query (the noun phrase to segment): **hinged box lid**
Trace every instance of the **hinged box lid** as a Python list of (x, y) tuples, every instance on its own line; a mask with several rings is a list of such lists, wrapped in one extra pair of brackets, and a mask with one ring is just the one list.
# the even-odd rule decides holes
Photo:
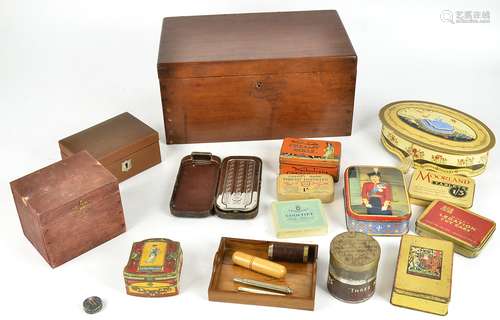
[(95, 158), (105, 165), (115, 162), (139, 150), (159, 141), (159, 133), (129, 113), (126, 112), (63, 139), (59, 141), (59, 145), (63, 153), (68, 156), (73, 154), (82, 150), (86, 150)]
[(56, 219), (60, 215), (67, 213), (66, 207), (70, 207), (70, 210), (84, 210), (87, 205), (90, 198), (99, 197), (100, 194), (107, 193), (102, 190), (108, 188), (110, 193), (118, 189), (116, 178), (86, 151), (82, 151), (66, 159), (55, 163), (11, 182), (11, 186), (13, 193), (17, 195), (28, 208), (31, 213), (37, 216), (40, 224), (45, 225)]
[(336, 10), (316, 11), (236, 14), (164, 18), (158, 60), (158, 73), (160, 77), (179, 78), (279, 73), (292, 72), (313, 72), (328, 69), (340, 59), (356, 60), (356, 54)]

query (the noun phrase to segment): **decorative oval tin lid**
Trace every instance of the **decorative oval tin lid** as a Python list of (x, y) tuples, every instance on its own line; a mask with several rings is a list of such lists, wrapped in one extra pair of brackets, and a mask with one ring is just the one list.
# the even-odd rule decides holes
[(379, 118), (384, 126), (392, 130), (401, 138), (433, 150), (453, 154), (473, 154), (484, 153), (490, 150), (495, 144), (495, 137), (491, 130), (479, 120), (467, 114), (452, 108), (442, 105), (434, 103), (422, 101), (397, 101), (389, 104), (382, 108), (379, 114)]
[(338, 235), (331, 241), (330, 248), (330, 253), (333, 260), (337, 265), (343, 269), (355, 272), (361, 272), (373, 270), (376, 270), (380, 256), (381, 249), (377, 241), (372, 237), (364, 233), (358, 232), (345, 232)]

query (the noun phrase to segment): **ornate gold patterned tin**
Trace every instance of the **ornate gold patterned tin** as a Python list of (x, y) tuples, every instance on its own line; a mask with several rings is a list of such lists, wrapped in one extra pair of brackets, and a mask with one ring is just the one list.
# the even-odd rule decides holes
[(477, 119), (458, 110), (434, 103), (422, 101), (399, 101), (388, 104), (380, 110), (379, 117), (383, 125), (381, 140), (384, 146), (403, 161), (410, 159), (414, 167), (470, 176), (475, 176), (480, 174), (485, 170), (488, 158), (488, 152), (495, 146), (495, 136), (489, 128)]
[(413, 174), (409, 184), (408, 191), (411, 203), (422, 206), (428, 206), (433, 200), (443, 200), (454, 204), (463, 208), (470, 208), (473, 204), (475, 188), (475, 183), (472, 178), (460, 175), (454, 175), (442, 172), (426, 170), (416, 169)]
[(330, 245), (330, 263), (327, 284), (328, 289), (333, 296), (338, 299), (345, 302), (356, 303), (365, 301), (371, 297), (374, 293), (375, 289), (376, 278), (381, 249), (377, 241), (372, 237), (364, 233), (358, 232), (345, 232), (336, 236), (332, 241)]
[(334, 197), (334, 182), (332, 176), (325, 174), (279, 174), (277, 181), (277, 193), (279, 201), (312, 199), (319, 199), (324, 203), (332, 202)]
[(453, 243), (448, 241), (411, 235), (403, 235), (401, 241), (395, 277), (391, 299), (391, 303), (398, 306), (445, 316), (448, 312), (448, 305), (451, 295), (453, 256)]

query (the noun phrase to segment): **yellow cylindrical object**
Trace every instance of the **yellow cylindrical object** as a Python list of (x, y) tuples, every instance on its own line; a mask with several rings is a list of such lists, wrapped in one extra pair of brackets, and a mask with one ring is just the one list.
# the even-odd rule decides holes
[(233, 263), (240, 266), (251, 270), (257, 272), (270, 276), (277, 278), (283, 278), (287, 272), (286, 267), (280, 264), (264, 259), (238, 251), (235, 251), (232, 256)]

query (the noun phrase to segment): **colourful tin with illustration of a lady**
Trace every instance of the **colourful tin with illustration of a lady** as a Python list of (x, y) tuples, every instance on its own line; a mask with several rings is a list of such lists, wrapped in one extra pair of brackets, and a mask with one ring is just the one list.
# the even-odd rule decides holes
[(344, 176), (344, 194), (346, 217), (346, 224), (349, 231), (363, 232), (370, 235), (376, 235), (397, 236), (407, 233), (409, 229), (409, 221), (411, 214), (411, 208), (407, 190), (402, 172), (398, 169), (393, 167), (359, 166), (351, 166), (346, 169)]
[(488, 159), (488, 154), (495, 144), (495, 137), (493, 133), (487, 126), (477, 119), (458, 110), (434, 103), (422, 101), (399, 101), (387, 105), (380, 110), (379, 117), (382, 123), (382, 131), (381, 140), (386, 149), (397, 156), (405, 163), (411, 164), (417, 169), (424, 169), (468, 176), (477, 176), (485, 170)]
[(183, 258), (181, 247), (179, 242), (168, 239), (160, 238), (153, 238), (133, 243), (132, 249), (130, 255), (129, 260), (123, 271), (127, 294), (135, 296), (146, 297), (165, 297), (179, 294), (179, 284)]

